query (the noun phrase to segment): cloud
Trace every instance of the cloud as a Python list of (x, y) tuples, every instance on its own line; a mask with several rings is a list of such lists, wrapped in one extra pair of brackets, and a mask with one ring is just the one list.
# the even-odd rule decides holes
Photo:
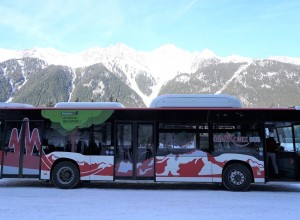
[(0, 12), (1, 16), (0, 25), (0, 31), (10, 31), (11, 35), (22, 36), (23, 40), (26, 38), (30, 39), (37, 44), (50, 45), (57, 44), (61, 46), (65, 44), (70, 44), (74, 37), (82, 36), (83, 39), (97, 37), (109, 38), (114, 34), (123, 23), (123, 13), (117, 1), (93, 0), (78, 1), (68, 0), (53, 0), (49, 1), (29, 0), (13, 0), (8, 3), (0, 5)]
[(193, 6), (199, 1), (197, 0), (193, 0), (188, 2), (187, 2), (183, 5), (179, 5), (179, 6), (172, 14), (170, 19), (172, 20), (176, 20), (181, 17), (183, 16), (190, 11)]
[[(14, 34), (22, 36), (24, 38), (28, 37), (28, 38), (32, 37), (34, 39), (45, 40), (49, 40), (49, 33), (51, 33), (52, 29), (48, 28), (59, 15), (60, 17), (63, 13), (53, 13), (54, 5), (49, 4), (39, 7), (38, 2), (28, 1), (12, 1), (16, 4), (10, 5), (0, 5), (0, 14), (2, 15), (2, 19), (0, 21), (0, 25), (7, 28), (4, 30), (10, 30)], [(36, 2), (38, 4), (32, 4)]]

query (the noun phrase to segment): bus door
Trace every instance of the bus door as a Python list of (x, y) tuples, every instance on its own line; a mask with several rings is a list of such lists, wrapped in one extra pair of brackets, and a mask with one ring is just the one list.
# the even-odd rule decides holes
[(134, 180), (141, 179), (147, 179), (154, 180), (154, 125), (151, 123), (117, 123), (116, 128), (116, 136), (117, 140), (115, 141), (116, 145), (115, 164), (115, 179), (130, 179)]
[(300, 125), (294, 125), (294, 129), (295, 145), (296, 161), (296, 179), (300, 180)]
[(4, 120), (1, 120), (0, 118), (0, 178), (1, 180), (2, 166), (3, 154), (4, 144)]
[(30, 121), (26, 118), (22, 121), (6, 121), (4, 128), (4, 142), (2, 148), (1, 175), (1, 177), (38, 177), (40, 172), (41, 139), (42, 135), (41, 134), (43, 125), (43, 121)]
[(277, 152), (277, 164), (279, 171), (280, 178), (281, 177), (283, 177), (287, 179), (299, 179), (300, 175), (299, 172), (299, 160), (300, 138), (300, 125), (288, 125), (290, 126), (278, 127), (276, 129), (275, 138), (278, 143), (280, 143), (280, 147), (278, 151)]

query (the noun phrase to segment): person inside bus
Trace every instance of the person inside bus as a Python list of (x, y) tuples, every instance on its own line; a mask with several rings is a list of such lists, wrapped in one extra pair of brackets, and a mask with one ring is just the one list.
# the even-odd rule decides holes
[(89, 142), (89, 148), (88, 152), (89, 152), (93, 155), (99, 155), (100, 153), (100, 152), (95, 140), (95, 139), (94, 135), (93, 138), (92, 136)]
[(72, 146), (70, 140), (68, 140), (65, 147), (65, 151), (67, 152), (71, 152)]
[(48, 139), (43, 139), (42, 144), (42, 148), (45, 154), (48, 154), (49, 152), (49, 150)]
[(79, 142), (78, 140), (76, 152), (79, 153), (85, 154), (86, 152), (86, 146), (87, 148), (85, 140), (82, 138), (80, 138)]
[(277, 177), (278, 177), (278, 173), (279, 175), (276, 159), (276, 152), (278, 148), (279, 145), (276, 142), (274, 138), (274, 134), (272, 133), (270, 133), (268, 139), (267, 137), (266, 142), (267, 160), (267, 165), (269, 161), (270, 158), (273, 168), (274, 172), (274, 176)]

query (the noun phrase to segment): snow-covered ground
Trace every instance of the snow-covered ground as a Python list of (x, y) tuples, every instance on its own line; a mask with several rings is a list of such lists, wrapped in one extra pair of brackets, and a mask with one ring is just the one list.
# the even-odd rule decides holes
[(222, 186), (205, 184), (197, 185), (190, 184), (182, 185), (166, 185), (148, 184), (143, 187), (139, 185), (129, 184), (119, 184), (95, 183), (85, 184), (79, 188), (71, 190), (66, 190), (58, 189), (46, 182), (25, 179), (21, 180), (11, 179), (2, 179), (0, 182), (0, 219), (6, 220), (13, 219), (95, 219), (105, 219), (103, 220), (122, 219), (138, 220), (149, 219), (153, 220), (162, 219), (174, 220), (209, 219), (241, 219), (245, 220), (250, 219), (286, 219), (298, 219), (299, 215), (300, 189), (300, 183), (285, 183), (281, 182), (258, 185), (253, 185), (248, 192), (232, 192), (225, 190)]

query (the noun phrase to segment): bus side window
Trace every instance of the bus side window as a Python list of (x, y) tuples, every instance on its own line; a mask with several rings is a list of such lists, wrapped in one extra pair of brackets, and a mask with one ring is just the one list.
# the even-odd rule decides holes
[(209, 152), (209, 142), (208, 133), (201, 133), (199, 134), (200, 138), (200, 144), (199, 142), (200, 150), (202, 151)]
[(288, 126), (289, 127), (283, 127), (275, 129), (277, 130), (277, 139), (275, 136), (276, 141), (280, 143), (281, 149), (285, 151), (294, 151), (293, 136), (292, 131), (292, 127)]
[(95, 125), (92, 133), (93, 135), (92, 140), (93, 138), (92, 145), (92, 149), (93, 147), (92, 154), (93, 155), (113, 155), (114, 153), (111, 135), (112, 135), (112, 130), (111, 132), (112, 127), (110, 122), (105, 123), (100, 125)]

